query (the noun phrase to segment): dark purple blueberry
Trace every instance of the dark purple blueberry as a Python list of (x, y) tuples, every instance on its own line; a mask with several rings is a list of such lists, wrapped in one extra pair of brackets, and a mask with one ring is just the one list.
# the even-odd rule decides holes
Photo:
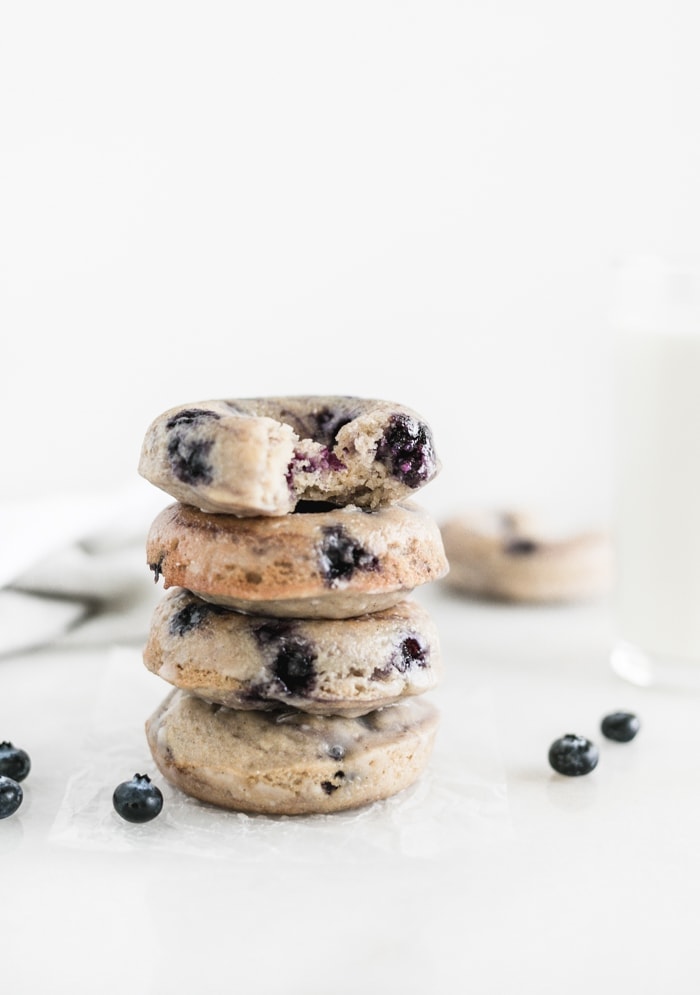
[(393, 666), (401, 673), (405, 673), (415, 665), (419, 667), (425, 667), (427, 664), (427, 657), (426, 648), (416, 636), (408, 636), (401, 643), (397, 652), (392, 659)]
[(148, 775), (135, 773), (133, 778), (118, 785), (113, 794), (113, 806), (118, 815), (128, 822), (135, 823), (144, 823), (152, 820), (160, 814), (163, 804), (163, 796), (159, 788), (152, 783)]
[(328, 748), (328, 754), (331, 758), (336, 760), (340, 760), (344, 759), (346, 752), (344, 747), (340, 745), (333, 745)]
[(170, 430), (176, 426), (198, 424), (206, 421), (219, 420), (222, 416), (216, 412), (206, 409), (191, 408), (193, 409), (184, 409), (178, 412), (169, 419), (166, 423), (166, 429)]
[(423, 668), (428, 665), (428, 650), (417, 636), (411, 635), (404, 638), (399, 645), (395, 647), (388, 664), (380, 668), (375, 668), (372, 674), (372, 680), (387, 680), (391, 675), (393, 670), (398, 670), (401, 674), (408, 672), (412, 667), (417, 666)]
[(327, 584), (332, 587), (339, 582), (349, 580), (356, 570), (373, 571), (379, 567), (377, 557), (368, 553), (341, 525), (327, 527), (323, 529), (323, 539), (319, 553), (320, 566), (321, 572)]
[(171, 469), (175, 476), (184, 483), (192, 485), (199, 484), (210, 484), (213, 478), (213, 468), (208, 457), (214, 441), (188, 437), (187, 432), (179, 431), (172, 435), (168, 442), (167, 451)]
[[(324, 792), (329, 795), (339, 788), (341, 784), (334, 784), (332, 781), (328, 780), (320, 783)], [(344, 771), (338, 769), (333, 776), (333, 779), (342, 781), (345, 777)]]
[(256, 629), (256, 636), (272, 673), (288, 694), (308, 694), (313, 688), (316, 677), (315, 663), (317, 655), (312, 643), (295, 631), (293, 622), (286, 620), (276, 620), (265, 623)]
[(181, 637), (198, 628), (212, 615), (226, 614), (227, 608), (204, 601), (189, 601), (170, 618), (169, 625), (169, 633), (174, 636), (176, 635)]
[(526, 556), (535, 553), (539, 547), (537, 542), (533, 540), (525, 538), (516, 538), (505, 541), (504, 550), (507, 554), (515, 556)]
[(23, 781), (29, 773), (31, 768), (31, 763), (29, 755), (23, 750), (16, 747), (10, 742), (6, 741), (0, 743), (0, 775), (8, 777), (17, 782)]
[(601, 726), (601, 730), (604, 736), (609, 739), (618, 742), (630, 742), (637, 734), (640, 727), (640, 723), (638, 718), (635, 714), (626, 712), (616, 712), (605, 716), (602, 721)]
[(23, 802), (23, 791), (19, 783), (10, 777), (2, 775), (0, 778), (0, 820), (9, 817), (15, 813)]
[(162, 568), (164, 557), (162, 557), (156, 562), (148, 564), (149, 568), (154, 574), (154, 582), (157, 583), (162, 573)]
[(167, 421), (166, 428), (170, 433), (167, 448), (168, 457), (172, 471), (177, 478), (188, 484), (210, 484), (213, 478), (213, 468), (208, 458), (214, 440), (197, 438), (196, 430), (202, 423), (219, 420), (221, 416), (217, 413), (206, 409), (184, 409), (176, 414)]
[(550, 748), (548, 756), (549, 762), (553, 769), (559, 773), (568, 776), (578, 776), (588, 774), (596, 767), (599, 757), (598, 749), (589, 739), (573, 734), (565, 734), (564, 736), (554, 741)]
[(375, 458), (385, 465), (394, 476), (405, 483), (409, 487), (415, 489), (432, 479), (436, 471), (437, 465), (432, 436), (427, 425), (405, 414), (392, 415), (383, 436), (378, 443)]

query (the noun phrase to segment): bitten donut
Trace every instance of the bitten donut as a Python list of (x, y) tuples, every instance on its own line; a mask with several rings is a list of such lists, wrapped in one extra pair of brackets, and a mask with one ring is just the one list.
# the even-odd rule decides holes
[(438, 524), (415, 502), (405, 502), (370, 512), (351, 506), (340, 508), (301, 504), (295, 513), (280, 517), (242, 518), (230, 515), (212, 515), (179, 503), (169, 505), (153, 520), (147, 539), (147, 560), (156, 580), (162, 575), (165, 588), (183, 587), (206, 600), (251, 614), (303, 618), (347, 618), (388, 608), (404, 599), (414, 588), (442, 577), (448, 568)]
[(146, 735), (153, 758), (164, 778), (188, 795), (223, 808), (261, 814), (291, 815), (333, 812), (362, 806), (396, 794), (417, 780), (425, 768), (432, 752), (440, 715), (433, 705), (418, 697), (355, 718), (312, 715), (297, 711), (276, 712), (232, 710), (180, 690), (172, 691), (146, 722)]
[(145, 434), (138, 469), (144, 478), (179, 501), (209, 512), (251, 516), (288, 514), (300, 500), (324, 500), (339, 506), (349, 504), (373, 509), (402, 500), (432, 480), (440, 470), (429, 425), (411, 408), (387, 401), (341, 396), (293, 396), (198, 402), (171, 408), (155, 419)]
[(457, 515), (440, 526), (450, 570), (445, 583), (461, 592), (486, 598), (516, 602), (560, 602), (591, 598), (608, 592), (612, 577), (612, 556), (609, 536), (603, 531), (588, 531), (561, 535), (547, 531), (537, 517), (526, 512), (475, 512)]
[(182, 588), (169, 590), (155, 610), (143, 658), (147, 668), (176, 687), (193, 692), (204, 699), (238, 709), (278, 709), (283, 706), (319, 714), (339, 714), (354, 717), (432, 689), (438, 682), (441, 664), (437, 630), (428, 612), (415, 601), (404, 601), (390, 609), (352, 619), (332, 620), (277, 619), (246, 615), (204, 601)]

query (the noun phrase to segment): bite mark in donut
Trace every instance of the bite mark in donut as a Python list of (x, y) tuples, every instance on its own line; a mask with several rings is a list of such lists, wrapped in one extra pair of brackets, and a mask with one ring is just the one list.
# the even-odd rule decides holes
[(144, 437), (138, 473), (180, 502), (212, 513), (233, 514), (243, 517), (286, 515), (302, 500), (328, 500), (337, 506), (351, 504), (376, 510), (402, 500), (431, 480), (440, 470), (430, 428), (416, 411), (395, 402), (349, 396), (289, 396), (283, 397), (201, 401), (170, 409), (153, 420)]

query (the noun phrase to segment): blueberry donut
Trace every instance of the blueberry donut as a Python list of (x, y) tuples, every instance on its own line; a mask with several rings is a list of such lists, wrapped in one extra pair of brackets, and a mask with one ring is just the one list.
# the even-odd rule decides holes
[(610, 587), (612, 575), (612, 554), (609, 536), (603, 531), (574, 531), (556, 532), (546, 528), (535, 516), (525, 512), (475, 512), (456, 515), (440, 526), (450, 570), (445, 583), (461, 592), (490, 599), (518, 602), (561, 602), (592, 598), (606, 593)]
[(157, 581), (162, 575), (165, 588), (183, 587), (206, 600), (251, 614), (296, 618), (347, 618), (392, 607), (418, 586), (439, 579), (448, 571), (440, 530), (429, 514), (414, 502), (405, 502), (370, 512), (351, 506), (341, 508), (301, 502), (295, 513), (280, 517), (243, 518), (231, 515), (211, 515), (179, 502), (168, 506), (153, 520), (147, 539), (147, 561)]
[(142, 657), (147, 668), (171, 684), (210, 701), (238, 709), (276, 709), (290, 707), (317, 714), (339, 714), (354, 717), (435, 688), (439, 678), (441, 664), (437, 630), (426, 609), (410, 599), (386, 610), (350, 619), (282, 619), (245, 615), (203, 600), (181, 588), (170, 589), (154, 611), (150, 633)]
[(325, 813), (355, 808), (392, 796), (415, 782), (428, 765), (440, 717), (435, 707), (419, 697), (355, 718), (313, 715), (293, 710), (277, 712), (228, 709), (176, 688), (146, 721), (146, 736), (155, 763), (166, 780), (193, 798), (224, 808), (252, 813), (283, 815)]
[(143, 442), (138, 470), (144, 478), (179, 501), (209, 512), (251, 516), (288, 514), (300, 500), (318, 500), (374, 509), (406, 498), (433, 479), (440, 469), (430, 428), (414, 410), (392, 402), (343, 396), (293, 396), (200, 402), (173, 407), (152, 421)]

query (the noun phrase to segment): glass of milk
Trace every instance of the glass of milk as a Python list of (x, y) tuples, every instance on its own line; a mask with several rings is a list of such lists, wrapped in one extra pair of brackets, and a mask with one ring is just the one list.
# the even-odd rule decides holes
[(676, 684), (700, 689), (700, 267), (654, 258), (629, 259), (618, 272), (616, 301), (612, 318), (615, 337), (615, 493), (613, 527), (616, 574), (613, 599), (614, 645), (610, 663), (617, 674), (639, 685)]

